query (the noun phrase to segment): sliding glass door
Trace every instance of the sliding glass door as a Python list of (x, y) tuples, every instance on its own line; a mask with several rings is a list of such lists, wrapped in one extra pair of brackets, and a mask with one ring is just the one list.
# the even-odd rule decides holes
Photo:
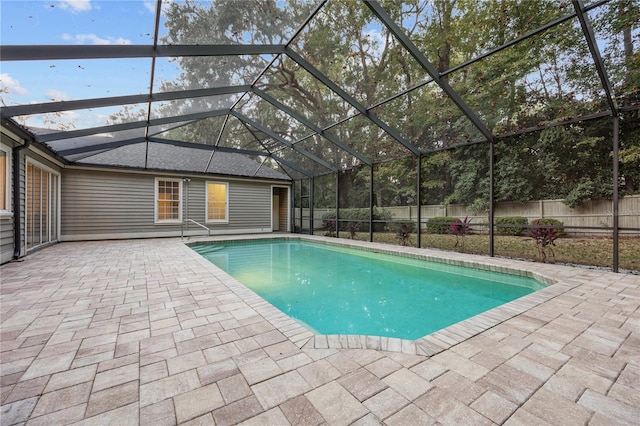
[(59, 190), (59, 175), (35, 163), (27, 161), (27, 166), (25, 184), (26, 206), (26, 239), (27, 251), (41, 245), (58, 240), (58, 210), (59, 202), (58, 198)]

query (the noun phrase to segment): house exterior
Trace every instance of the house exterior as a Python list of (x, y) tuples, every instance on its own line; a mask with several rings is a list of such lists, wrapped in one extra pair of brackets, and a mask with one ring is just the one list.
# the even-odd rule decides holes
[[(2, 203), (0, 207), (1, 263), (7, 262), (53, 243), (64, 241), (167, 237), (226, 234), (286, 232), (291, 228), (290, 212), (291, 184), (290, 178), (241, 154), (213, 151), (210, 146), (192, 144), (178, 145), (144, 142), (103, 151), (86, 158), (74, 157), (73, 150), (57, 150), (35, 141), (34, 134), (11, 122), (3, 121), (0, 151), (0, 172), (2, 176)], [(69, 151), (69, 156), (59, 155)]]

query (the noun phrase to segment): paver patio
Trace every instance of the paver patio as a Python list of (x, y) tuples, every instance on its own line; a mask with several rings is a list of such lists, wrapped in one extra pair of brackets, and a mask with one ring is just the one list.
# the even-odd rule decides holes
[[(16, 424), (159, 425), (181, 424), (314, 425), (425, 425), (432, 424), (579, 425), (640, 424), (640, 276), (585, 269), (413, 249), (409, 251), (477, 263), (498, 270), (520, 267), (558, 282), (548, 288), (417, 341), (346, 336), (316, 336), (243, 287), (176, 239), (61, 243), (33, 253), (21, 261), (1, 265), (0, 423), (4, 426)], [(391, 251), (402, 248), (378, 245)]]

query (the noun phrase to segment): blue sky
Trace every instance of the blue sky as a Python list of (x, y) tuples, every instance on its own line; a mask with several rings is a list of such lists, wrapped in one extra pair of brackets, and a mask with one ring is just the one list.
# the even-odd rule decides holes
[[(1, 24), (0, 40), (3, 45), (33, 45), (42, 44), (57, 45), (152, 44), (155, 13), (155, 1), (134, 0), (48, 0), (2, 0), (0, 4)], [(50, 101), (93, 98), (148, 93), (149, 87), (151, 59), (142, 59), (0, 62), (0, 76), (3, 101), (8, 105), (46, 102)], [(68, 113), (68, 119), (81, 120), (76, 123), (78, 128), (104, 124), (105, 117), (117, 110), (112, 108), (94, 112), (81, 119), (82, 111)], [(164, 64), (165, 71), (169, 74), (176, 73)], [(29, 125), (40, 125), (30, 121)]]

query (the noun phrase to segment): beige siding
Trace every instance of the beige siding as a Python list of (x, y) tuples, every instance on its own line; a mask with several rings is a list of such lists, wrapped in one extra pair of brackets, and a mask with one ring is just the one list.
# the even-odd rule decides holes
[[(63, 239), (71, 239), (75, 236), (99, 235), (103, 236), (152, 233), (156, 231), (159, 226), (154, 225), (154, 176), (143, 175), (75, 170), (66, 170), (62, 179), (62, 231)], [(169, 226), (179, 230), (179, 226), (172, 226), (162, 225), (161, 230), (166, 231)]]
[(193, 179), (189, 182), (185, 183), (184, 188), (184, 197), (183, 202), (185, 203), (184, 214), (185, 219), (191, 219), (203, 224), (205, 224), (206, 220), (205, 214), (206, 214), (205, 206), (206, 202), (206, 180)]
[(14, 252), (14, 238), (13, 195), (13, 159), (12, 155), (13, 149), (18, 143), (11, 137), (10, 137), (3, 132), (0, 135), (0, 139), (6, 149), (10, 150), (10, 161), (8, 165), (9, 170), (9, 180), (8, 184), (9, 192), (9, 204), (7, 207), (8, 212), (0, 214), (0, 264), (12, 260)]
[[(154, 193), (155, 177), (163, 177), (162, 173), (155, 175), (111, 172), (76, 170), (65, 170), (62, 181), (63, 192), (62, 199), (62, 235), (64, 240), (119, 238), (138, 238), (168, 236), (179, 236), (181, 232), (181, 225), (154, 225)], [(226, 180), (218, 177), (214, 180), (229, 183), (229, 224), (206, 224), (205, 215), (206, 181), (214, 179), (193, 178), (183, 186), (183, 219), (191, 219), (212, 228), (212, 234), (234, 232), (270, 232), (271, 183)], [(185, 235), (204, 235), (206, 231), (194, 224), (189, 224), (185, 229)]]
[(267, 232), (271, 230), (271, 214), (272, 190), (270, 184), (255, 184), (248, 182), (231, 182), (229, 188), (229, 229), (235, 229), (252, 228)]

